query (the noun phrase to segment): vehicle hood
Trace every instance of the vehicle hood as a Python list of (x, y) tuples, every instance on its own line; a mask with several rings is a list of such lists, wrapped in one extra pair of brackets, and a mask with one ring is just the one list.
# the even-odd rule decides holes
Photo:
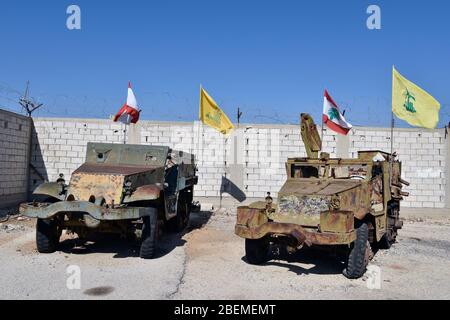
[(124, 187), (124, 181), (131, 180), (134, 190), (144, 185), (155, 184), (157, 183), (162, 184), (164, 181), (164, 167), (158, 166), (132, 166), (97, 164), (86, 163), (81, 166), (72, 174), (67, 193), (68, 197), (73, 196), (74, 200), (85, 201), (92, 201), (89, 199), (104, 199), (109, 204), (113, 202), (117, 204), (121, 203)]
[(343, 192), (352, 189), (361, 185), (361, 180), (343, 179), (316, 180), (312, 181), (311, 179), (293, 179), (286, 181), (279, 193), (281, 195), (288, 195), (303, 196), (312, 195), (325, 196), (329, 196)]
[(306, 226), (317, 226), (320, 222), (320, 216), (321, 212), (329, 211), (332, 199), (334, 195), (344, 192), (362, 185), (361, 181), (348, 179), (344, 180), (318, 179), (289, 179), (283, 186), (278, 194), (278, 205), (277, 212), (272, 219), (277, 222), (294, 223)]

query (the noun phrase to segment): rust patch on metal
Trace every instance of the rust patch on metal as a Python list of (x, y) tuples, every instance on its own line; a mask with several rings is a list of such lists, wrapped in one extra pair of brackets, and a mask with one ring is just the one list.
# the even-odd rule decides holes
[(237, 210), (237, 223), (248, 227), (252, 227), (259, 226), (267, 222), (268, 220), (267, 216), (265, 213), (265, 209), (260, 209), (245, 207), (239, 207)]
[(251, 228), (237, 224), (235, 228), (235, 233), (239, 236), (250, 239), (259, 239), (267, 235), (272, 234), (290, 236), (295, 239), (298, 243), (300, 245), (304, 243), (310, 246), (314, 244), (329, 245), (348, 244), (355, 240), (356, 235), (354, 231), (347, 233), (342, 233), (318, 232), (318, 230), (312, 231), (308, 231), (304, 228), (296, 224), (268, 222), (256, 227)]
[(351, 232), (354, 228), (354, 214), (349, 211), (329, 211), (331, 212), (326, 212), (321, 215), (320, 220), (320, 228), (322, 232), (327, 232), (344, 233)]
[(102, 175), (82, 173), (73, 173), (68, 191), (68, 195), (73, 195), (77, 201), (88, 201), (93, 194), (97, 198), (103, 197), (108, 205), (114, 201), (114, 203), (120, 203), (121, 201), (124, 180), (125, 176), (119, 175)]
[(132, 192), (131, 196), (126, 196), (123, 201), (125, 203), (133, 202), (135, 201), (154, 200), (159, 198), (160, 196), (161, 190), (163, 189), (162, 186), (152, 185), (145, 185), (140, 187), (139, 187), (135, 190)]

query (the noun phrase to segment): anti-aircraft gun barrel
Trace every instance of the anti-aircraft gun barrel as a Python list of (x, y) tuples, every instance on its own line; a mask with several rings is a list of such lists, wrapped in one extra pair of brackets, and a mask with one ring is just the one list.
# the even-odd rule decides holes
[(322, 142), (315, 123), (313, 119), (310, 115), (306, 113), (301, 113), (301, 134), (308, 158), (318, 158), (319, 153), (322, 148)]

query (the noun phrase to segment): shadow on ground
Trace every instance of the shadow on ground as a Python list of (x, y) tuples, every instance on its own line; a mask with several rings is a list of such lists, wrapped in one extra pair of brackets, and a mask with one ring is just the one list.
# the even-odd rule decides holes
[[(345, 260), (341, 255), (332, 253), (322, 249), (312, 248), (304, 248), (293, 254), (289, 254), (286, 252), (276, 252), (276, 249), (272, 250), (269, 261), (261, 265), (262, 267), (267, 266), (274, 266), (286, 268), (290, 271), (296, 273), (297, 275), (306, 274), (313, 274), (324, 275), (341, 274), (345, 266)], [(307, 267), (302, 267), (295, 263), (300, 263), (310, 265)], [(244, 255), (241, 259), (248, 263)]]
[[(94, 253), (110, 253), (114, 254), (113, 258), (139, 257), (139, 253), (140, 245), (136, 240), (122, 239), (117, 235), (99, 234), (88, 241), (81, 240), (77, 238), (73, 239), (68, 239), (61, 241), (59, 248), (62, 252), (70, 254), (76, 254), (80, 255)], [(194, 230), (202, 228), (209, 220), (212, 214), (210, 211), (202, 211), (197, 213), (191, 213), (189, 224), (185, 231), (181, 233), (171, 233), (164, 231), (159, 239), (158, 248), (155, 258), (156, 259), (160, 258), (168, 254), (177, 247), (183, 246), (186, 242), (183, 238), (184, 235)]]

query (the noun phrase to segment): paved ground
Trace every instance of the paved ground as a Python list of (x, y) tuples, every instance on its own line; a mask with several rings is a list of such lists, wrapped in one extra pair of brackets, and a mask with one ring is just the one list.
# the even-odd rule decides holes
[[(367, 276), (357, 280), (349, 280), (341, 275), (342, 263), (315, 251), (305, 251), (289, 257), (279, 257), (262, 266), (251, 266), (244, 261), (244, 241), (233, 234), (234, 215), (228, 210), (219, 210), (214, 213), (204, 212), (192, 216), (190, 227), (184, 235), (163, 236), (159, 257), (153, 260), (143, 260), (137, 257), (137, 248), (129, 243), (115, 239), (104, 239), (83, 247), (76, 247), (76, 241), (68, 236), (63, 236), (61, 251), (48, 255), (38, 254), (35, 249), (34, 238), (34, 221), (20, 221), (14, 216), (0, 225), (0, 299), (166, 299), (371, 299), (450, 299), (450, 213), (436, 214), (427, 214), (425, 219), (417, 212), (410, 212), (396, 244), (389, 251), (378, 251), (371, 265), (381, 267), (381, 289), (369, 290), (366, 285)], [(65, 269), (70, 265), (78, 265), (81, 271), (81, 290), (68, 290), (66, 284), (68, 276)]]

